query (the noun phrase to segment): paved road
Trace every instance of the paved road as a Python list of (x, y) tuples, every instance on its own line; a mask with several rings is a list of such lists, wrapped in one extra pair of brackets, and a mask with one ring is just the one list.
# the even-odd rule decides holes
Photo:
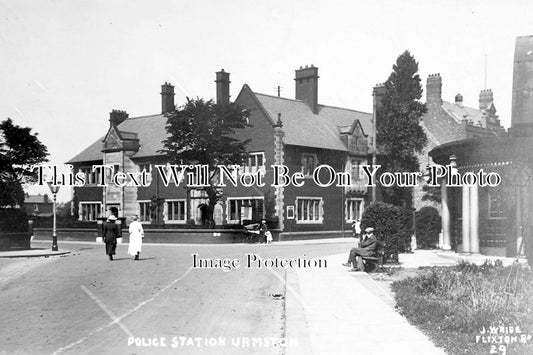
[(104, 246), (92, 243), (74, 244), (62, 242), (60, 247), (74, 251), (67, 256), (43, 258), (0, 259), (0, 354), (152, 354), (156, 353), (189, 354), (283, 354), (285, 349), (278, 341), (285, 337), (285, 271), (242, 267), (228, 272), (217, 269), (193, 269), (191, 254), (198, 253), (200, 258), (237, 258), (244, 264), (246, 253), (255, 253), (264, 258), (318, 258), (347, 251), (349, 244), (281, 245), (145, 245), (141, 261), (134, 261), (126, 255), (127, 245), (119, 246), (117, 257), (111, 263), (104, 254)]

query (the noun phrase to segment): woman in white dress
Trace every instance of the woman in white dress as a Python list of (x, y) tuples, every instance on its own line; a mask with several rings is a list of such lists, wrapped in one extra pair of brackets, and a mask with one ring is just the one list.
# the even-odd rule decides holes
[(138, 215), (133, 216), (133, 220), (129, 226), (129, 242), (128, 255), (135, 256), (135, 260), (139, 260), (139, 255), (142, 250), (142, 240), (144, 237), (144, 233), (142, 225), (138, 220)]

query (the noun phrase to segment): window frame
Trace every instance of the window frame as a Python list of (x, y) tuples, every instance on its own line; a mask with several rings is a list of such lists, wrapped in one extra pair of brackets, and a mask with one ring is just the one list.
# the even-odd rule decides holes
[[(505, 209), (503, 203), (503, 199), (501, 193), (497, 192), (497, 193), (493, 192), (492, 195), (490, 191), (487, 191), (487, 215), (488, 219), (497, 220), (505, 219)], [(494, 203), (492, 198), (497, 199), (497, 203), (496, 204), (499, 208), (498, 212), (499, 216), (494, 216), (494, 211), (492, 210)]]
[[(301, 171), (306, 178), (312, 177), (315, 170), (319, 165), (318, 160), (318, 158), (317, 154), (313, 153), (302, 153), (301, 162)], [(306, 171), (309, 169), (306, 169), (308, 164), (307, 163), (309, 158), (313, 158), (313, 165), (312, 169), (309, 170), (311, 171)]]
[[(165, 223), (172, 224), (186, 224), (187, 220), (187, 204), (186, 199), (167, 199), (164, 203), (164, 219)], [(170, 204), (175, 203), (177, 202), (179, 203), (183, 203), (183, 219), (170, 219)]]
[[(79, 204), (79, 216), (78, 220), (81, 221), (87, 221), (92, 222), (97, 221), (97, 219), (102, 217), (103, 205), (101, 202), (95, 201), (80, 201)], [(93, 219), (86, 219), (84, 218), (86, 214), (84, 212), (83, 206), (99, 206), (99, 213), (94, 211), (89, 211), (89, 215), (96, 213), (95, 218)]]
[[(345, 222), (349, 223), (353, 223), (356, 219), (360, 220), (364, 211), (364, 199), (362, 198), (357, 198), (351, 197), (345, 199)], [(350, 202), (358, 202), (359, 204), (357, 216), (352, 216), (350, 206)]]
[[(241, 221), (247, 219), (251, 220), (253, 217), (253, 210), (251, 207), (250, 211), (251, 215), (250, 218), (242, 218), (241, 213), (238, 203), (238, 201), (252, 200), (261, 201), (263, 206), (263, 210), (262, 217), (264, 218), (265, 213), (264, 198), (263, 196), (250, 197), (228, 197), (226, 200), (226, 222), (229, 224), (241, 223)], [(239, 219), (232, 219), (231, 205), (233, 202), (237, 202), (237, 208), (236, 212), (238, 215)]]
[[(322, 197), (310, 196), (297, 196), (295, 202), (295, 220), (297, 224), (323, 224), (324, 216), (324, 201)], [(299, 200), (303, 201), (307, 201), (308, 204), (306, 208), (305, 206), (307, 218), (312, 214), (314, 218), (315, 207), (318, 211), (318, 219), (301, 219), (303, 213), (302, 210), (304, 207), (300, 208)], [(319, 203), (313, 208), (313, 212), (310, 213), (309, 208), (309, 201), (316, 201)]]
[[(150, 224), (151, 222), (151, 210), (150, 212), (151, 206), (151, 200), (139, 200), (137, 201), (138, 205), (138, 210), (139, 222), (142, 224)], [(148, 208), (146, 212), (145, 210), (145, 215), (146, 213), (148, 217), (147, 221), (144, 217), (146, 216), (142, 214), (141, 209), (141, 204), (147, 204)]]

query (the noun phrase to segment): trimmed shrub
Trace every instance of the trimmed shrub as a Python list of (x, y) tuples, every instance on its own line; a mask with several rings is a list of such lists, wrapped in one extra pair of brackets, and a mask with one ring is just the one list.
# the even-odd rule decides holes
[(439, 234), (441, 230), (441, 218), (437, 209), (433, 207), (424, 207), (416, 212), (415, 222), (416, 220), (416, 235), (417, 247), (420, 249), (432, 249), (437, 247), (439, 239)]
[(376, 202), (364, 210), (361, 222), (361, 229), (364, 230), (369, 227), (375, 228), (375, 234), (378, 239), (386, 244), (385, 249), (384, 261), (394, 262), (398, 262), (398, 254), (409, 251), (410, 247), (411, 236), (413, 232), (412, 221), (412, 213), (407, 209), (392, 205), (380, 202)]
[(23, 209), (13, 208), (0, 208), (0, 232), (5, 233), (9, 233), (28, 232), (28, 217), (26, 213)]
[[(28, 218), (25, 210), (16, 208), (0, 208), (0, 250), (6, 250), (12, 247), (17, 246), (25, 248), (29, 248), (28, 222)], [(21, 233), (20, 235), (14, 233)]]

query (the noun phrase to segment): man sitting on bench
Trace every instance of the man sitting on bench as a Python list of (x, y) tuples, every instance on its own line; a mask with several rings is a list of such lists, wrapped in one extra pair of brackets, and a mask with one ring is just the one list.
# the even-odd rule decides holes
[(379, 246), (378, 239), (374, 236), (374, 228), (368, 226), (363, 234), (363, 238), (358, 247), (352, 248), (350, 252), (348, 262), (341, 265), (349, 267), (353, 267), (352, 271), (364, 271), (364, 265), (362, 257), (373, 257)]

